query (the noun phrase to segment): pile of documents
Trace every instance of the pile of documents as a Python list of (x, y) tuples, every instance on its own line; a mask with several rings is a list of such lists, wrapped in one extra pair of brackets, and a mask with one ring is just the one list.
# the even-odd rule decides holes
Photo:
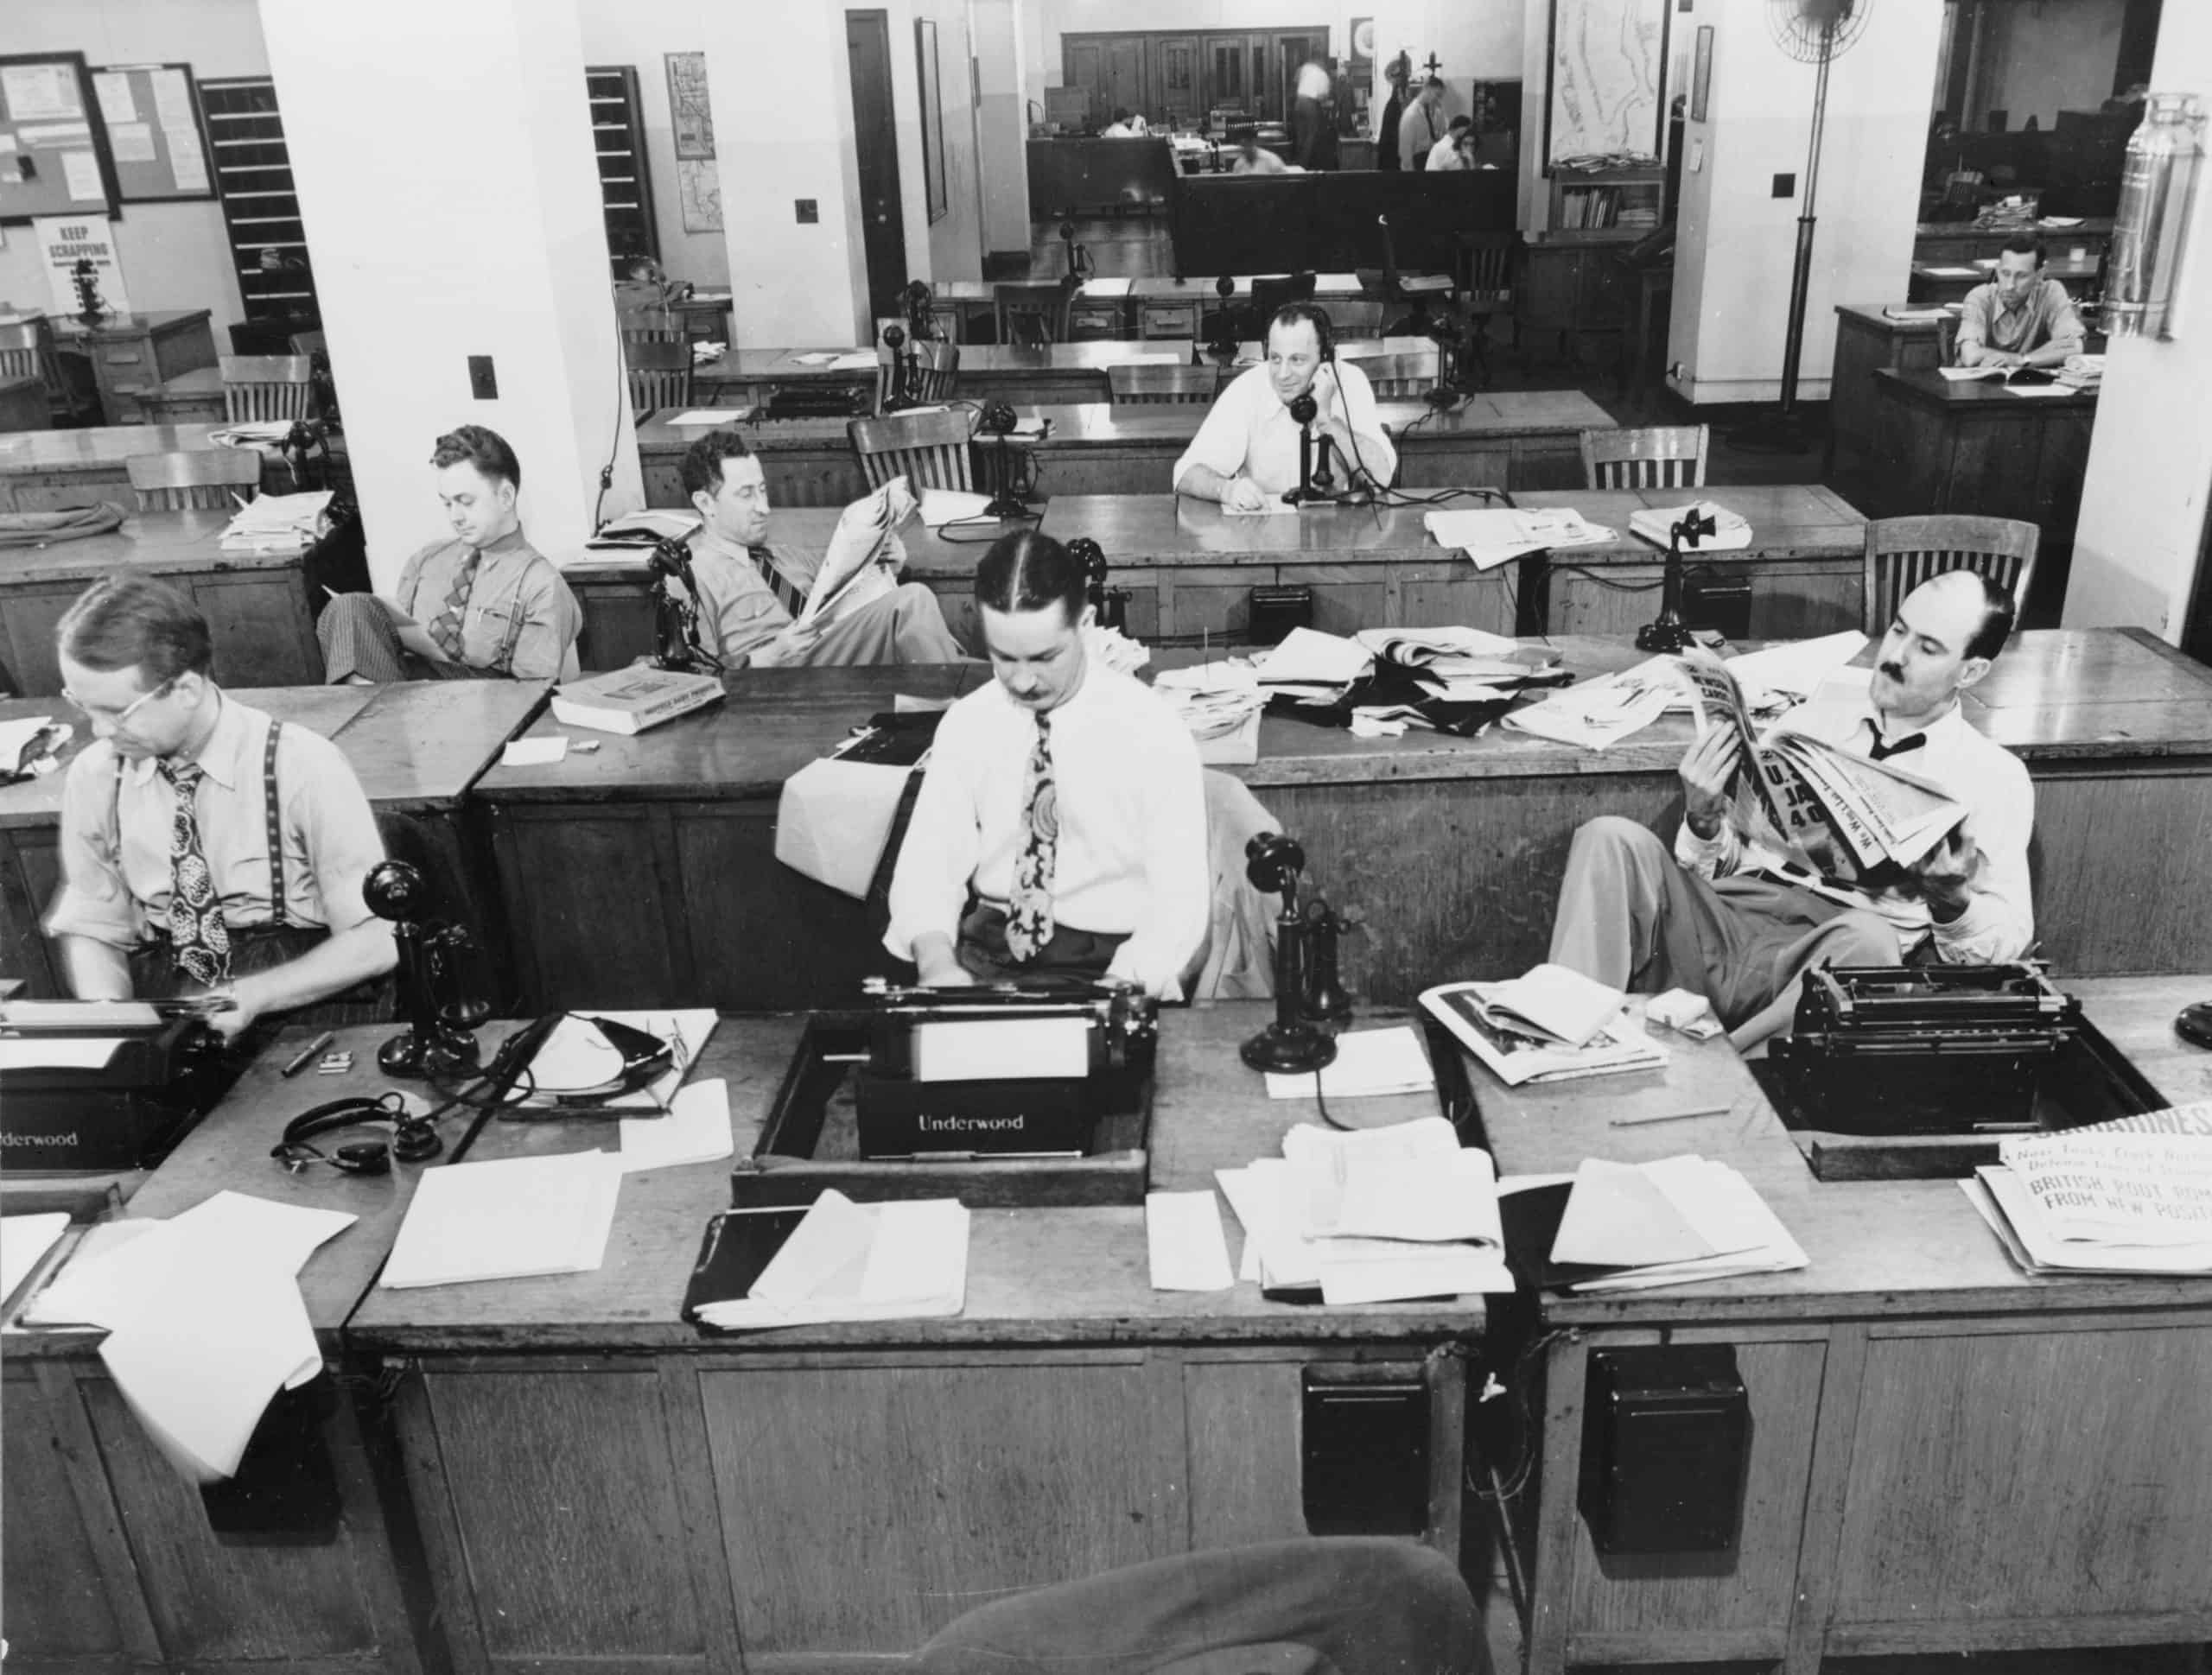
[(1218, 766), (1247, 764), (1257, 761), (1259, 726), (1268, 696), (1249, 659), (1214, 660), (1179, 669), (1161, 670), (1155, 677), (1153, 689), (1175, 710), (1199, 746), (1202, 760)]
[(1686, 703), (1686, 693), (1665, 659), (1651, 659), (1631, 669), (1564, 688), (1534, 704), (1514, 710), (1504, 718), (1507, 726), (1545, 739), (1599, 751), (1649, 726), (1671, 707)]
[(1131, 638), (1117, 628), (1106, 628), (1094, 623), (1084, 625), (1082, 633), (1087, 657), (1099, 662), (1117, 673), (1130, 674), (1150, 661), (1150, 649)]
[(27, 1324), (107, 1328), (100, 1354), (118, 1388), (162, 1452), (191, 1481), (206, 1484), (233, 1475), (259, 1418), (280, 1388), (297, 1388), (320, 1372), (323, 1360), (296, 1279), (313, 1252), (358, 1219), (347, 1212), (291, 1206), (226, 1190), (170, 1220), (125, 1220), (95, 1227), (22, 1317)]
[(1709, 536), (1684, 536), (1680, 550), (1688, 554), (1747, 549), (1753, 533), (1746, 519), (1714, 501), (1702, 499), (1692, 504), (1637, 510), (1629, 516), (1631, 532), (1664, 550), (1669, 547), (1672, 529), (1694, 514), (1699, 519), (1711, 519), (1716, 531)]
[[(833, 1189), (823, 1191), (741, 1296), (700, 1303), (691, 1315), (696, 1323), (726, 1330), (955, 1316), (964, 1309), (970, 1212), (953, 1199), (858, 1204)], [(747, 1216), (774, 1215), (786, 1211), (726, 1212), (719, 1233), (724, 1237)]]
[(1617, 538), (1612, 530), (1589, 523), (1572, 508), (1502, 509), (1432, 511), (1424, 515), (1424, 525), (1441, 547), (1460, 549), (1479, 570), (1487, 570), (1516, 557), (1535, 551), (1604, 544)]
[(286, 553), (300, 551), (320, 536), (325, 528), (333, 492), (324, 490), (285, 495), (263, 495), (241, 507), (221, 536), (219, 546), (225, 552)]
[(1351, 683), (1370, 673), (1374, 658), (1366, 647), (1350, 638), (1301, 626), (1293, 628), (1281, 641), (1253, 659), (1257, 679), (1268, 697), (1281, 696), (1308, 702), (1330, 703), (1340, 699)]
[(2107, 358), (2102, 354), (2078, 353), (2067, 357), (2062, 367), (2055, 375), (2056, 384), (2078, 390), (2094, 391), (2101, 388)]
[(1471, 628), (1454, 627), (1363, 630), (1353, 639), (1378, 660), (1412, 669), (1417, 680), (1438, 697), (1451, 701), (1489, 701), (1507, 699), (1522, 682), (1550, 674), (1561, 660), (1555, 648), (1526, 646), (1513, 638)]
[(2212, 1102), (2202, 1102), (2060, 1133), (2005, 1138), (1999, 1142), (1999, 1164), (1982, 1166), (1961, 1187), (2022, 1268), (2028, 1272), (2212, 1273)]
[(1667, 1062), (1667, 1051), (1649, 1036), (1626, 995), (1562, 966), (1544, 962), (1516, 980), (1439, 985), (1422, 993), (1420, 1003), (1508, 1086), (1658, 1069)]
[(1266, 1082), (1270, 1098), (1313, 1098), (1318, 1074), (1319, 1094), (1327, 1101), (1433, 1092), (1435, 1078), (1420, 1035), (1408, 1025), (1345, 1033), (1336, 1037), (1337, 1056), (1318, 1073), (1267, 1072)]
[(1285, 1136), (1283, 1155), (1216, 1174), (1246, 1234), (1242, 1276), (1272, 1291), (1318, 1291), (1329, 1305), (1513, 1291), (1515, 1285), (1504, 1264), (1494, 1167), (1487, 1152), (1461, 1146), (1450, 1122), (1434, 1116), (1388, 1127), (1345, 1133), (1301, 1125)]
[(444, 1165), (423, 1170), (378, 1281), (384, 1287), (397, 1289), (594, 1271), (602, 1265), (624, 1170), (620, 1154), (596, 1151)]
[(1683, 1283), (1804, 1268), (1808, 1259), (1754, 1187), (1731, 1166), (1688, 1154), (1636, 1165), (1586, 1158), (1577, 1171), (1549, 1257), (1554, 1268), (1597, 1268), (1614, 1271), (1568, 1283), (1575, 1292), (1597, 1293), (1651, 1289)]

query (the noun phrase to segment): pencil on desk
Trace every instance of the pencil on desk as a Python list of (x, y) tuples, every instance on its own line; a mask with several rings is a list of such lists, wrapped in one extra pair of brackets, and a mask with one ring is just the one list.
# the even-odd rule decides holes
[(302, 1072), (309, 1063), (334, 1043), (334, 1031), (325, 1031), (283, 1066), (280, 1075), (285, 1078), (290, 1078)]
[(1734, 1109), (1733, 1106), (1721, 1106), (1688, 1110), (1620, 1117), (1611, 1120), (1611, 1126), (1624, 1126), (1728, 1114)]

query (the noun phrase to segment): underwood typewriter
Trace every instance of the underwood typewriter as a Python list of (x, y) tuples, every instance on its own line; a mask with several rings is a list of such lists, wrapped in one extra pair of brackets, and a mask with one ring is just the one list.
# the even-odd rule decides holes
[(220, 1096), (235, 1072), (204, 1023), (205, 1008), (188, 1003), (30, 1001), (0, 1003), (0, 1154), (9, 1172), (102, 1171), (152, 1166)]

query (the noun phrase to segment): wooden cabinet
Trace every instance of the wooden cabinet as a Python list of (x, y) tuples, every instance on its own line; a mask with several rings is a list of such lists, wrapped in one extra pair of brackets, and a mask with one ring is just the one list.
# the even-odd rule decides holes
[(208, 310), (162, 311), (111, 316), (89, 329), (73, 320), (55, 322), (60, 344), (89, 358), (108, 425), (149, 422), (140, 398), (150, 389), (189, 371), (216, 366), (217, 352)]
[(1116, 111), (1124, 109), (1154, 117), (1154, 105), (1147, 96), (1147, 65), (1148, 36), (1137, 31), (1063, 35), (1063, 85), (1087, 92), (1092, 116), (1102, 126), (1111, 120)]
[(1620, 232), (1549, 232), (1531, 237), (1525, 246), (1518, 295), (1518, 323), (1523, 333), (1557, 333), (1563, 350), (1579, 354), (1581, 333), (1625, 330), (1631, 296), (1619, 257), (1632, 239)]
[(1151, 100), (1146, 115), (1178, 128), (1196, 128), (1206, 113), (1202, 97), (1198, 41), (1195, 35), (1155, 35), (1151, 37)]

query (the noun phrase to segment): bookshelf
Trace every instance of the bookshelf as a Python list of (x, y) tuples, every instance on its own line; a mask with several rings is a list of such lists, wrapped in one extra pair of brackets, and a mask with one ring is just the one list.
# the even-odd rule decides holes
[(1623, 168), (1586, 172), (1556, 170), (1551, 175), (1549, 229), (1557, 232), (1616, 232), (1630, 239), (1643, 237), (1658, 226), (1664, 194), (1664, 170), (1655, 168)]

